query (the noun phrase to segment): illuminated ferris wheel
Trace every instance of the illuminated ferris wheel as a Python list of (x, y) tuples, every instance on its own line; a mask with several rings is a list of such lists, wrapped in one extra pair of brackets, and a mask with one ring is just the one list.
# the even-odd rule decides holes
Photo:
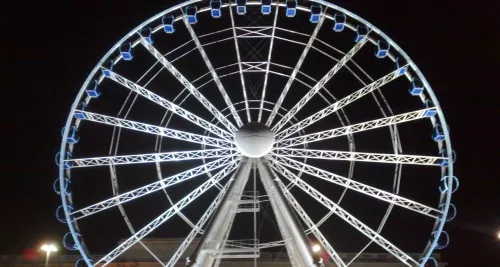
[[(435, 94), (417, 66), (398, 45), (377, 28), (358, 16), (334, 4), (319, 0), (253, 1), (189, 0), (163, 11), (136, 27), (109, 50), (89, 75), (75, 99), (62, 133), (63, 139), (56, 161), (60, 174), (53, 187), (61, 196), (62, 204), (56, 211), (57, 218), (69, 226), (63, 241), (66, 248), (79, 251), (82, 256), (77, 265), (108, 265), (133, 246), (142, 246), (161, 266), (173, 266), (187, 256), (189, 266), (217, 266), (226, 259), (245, 258), (258, 259), (262, 250), (280, 246), (285, 249), (293, 266), (319, 266), (325, 264), (311, 248), (312, 243), (320, 246), (336, 266), (347, 266), (372, 247), (384, 250), (408, 266), (438, 265), (431, 256), (434, 250), (446, 247), (450, 238), (443, 228), (457, 214), (450, 198), (459, 186), (453, 171), (454, 153), (450, 144), (449, 130)], [(125, 226), (127, 233), (124, 240), (97, 257), (87, 237)], [(156, 255), (142, 240), (149, 236), (168, 236), (183, 236), (183, 241), (173, 255)], [(267, 241), (257, 230), (264, 204), (273, 212), (280, 239)], [(411, 240), (411, 235), (404, 237), (404, 245), (397, 237), (408, 223), (418, 227), (406, 230), (429, 233), (424, 240)], [(348, 260), (337, 251), (361, 240), (358, 253)], [(417, 256), (405, 250), (407, 243), (420, 243), (421, 253)], [(232, 231), (240, 222), (245, 226), (236, 235), (249, 237), (236, 239)], [(196, 238), (196, 250), (187, 252)]]

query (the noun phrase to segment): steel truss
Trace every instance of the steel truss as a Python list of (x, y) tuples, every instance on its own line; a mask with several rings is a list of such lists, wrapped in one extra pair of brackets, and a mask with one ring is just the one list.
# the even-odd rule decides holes
[(141, 154), (135, 155), (115, 156), (84, 158), (65, 160), (74, 167), (108, 166), (109, 164), (116, 165), (130, 164), (149, 163), (179, 161), (190, 160), (194, 160), (235, 156), (236, 152), (235, 150), (223, 149), (205, 149), (207, 150), (186, 151), (159, 153)]
[(176, 214), (182, 209), (194, 201), (194, 200), (207, 191), (213, 186), (227, 176), (231, 172), (235, 170), (237, 166), (236, 161), (232, 168), (225, 168), (208, 180), (194, 190), (172, 206), (159, 216), (144, 227), (131, 237), (122, 243), (117, 247), (94, 264), (94, 266), (102, 265), (106, 265), (143, 238)]
[(343, 58), (339, 60), (329, 72), (322, 78), (320, 80), (300, 101), (272, 128), (273, 132), (277, 133), (288, 121), (296, 115), (298, 111), (304, 107), (309, 100), (313, 98), (326, 83), (347, 63), (364, 45), (368, 40), (368, 34), (363, 39), (358, 42), (350, 51), (345, 54)]
[[(164, 178), (158, 181), (122, 194), (116, 196), (73, 212), (69, 215), (76, 220), (83, 218), (110, 208), (120, 204), (122, 204), (157, 191), (185, 181), (219, 168), (225, 167), (216, 175), (225, 175), (229, 172), (235, 169), (240, 159), (241, 158), (225, 157), (221, 159), (207, 163), (183, 172), (179, 174)], [(216, 180), (212, 177), (209, 181), (213, 182)]]
[(143, 132), (189, 142), (210, 146), (229, 149), (234, 149), (235, 147), (232, 142), (224, 140), (191, 133), (152, 125), (109, 116), (78, 110), (76, 112), (84, 116), (83, 120), (91, 121), (109, 125)]
[(338, 151), (326, 150), (301, 149), (287, 148), (278, 148), (273, 150), (273, 152), (281, 156), (293, 158), (311, 158), (329, 160), (359, 161), (370, 162), (400, 164), (414, 164), (419, 165), (440, 166), (440, 162), (444, 159), (443, 157), (425, 156), (414, 155), (392, 154), (371, 153)]
[(272, 159), (270, 159), (270, 167), (273, 169), (316, 200), (324, 206), (334, 212), (338, 216), (345, 221), (390, 253), (400, 260), (405, 264), (409, 266), (415, 266), (420, 264), (400, 249), (391, 243), (375, 231), (370, 228), (325, 196), (302, 180), (296, 176), (294, 174)]
[(268, 157), (276, 163), (308, 174), (321, 179), (328, 181), (364, 194), (386, 202), (394, 204), (402, 207), (425, 215), (437, 219), (442, 215), (442, 211), (433, 208), (411, 200), (402, 197), (367, 185), (345, 177), (332, 173), (323, 170), (304, 163), (281, 156), (277, 156), (276, 154), (273, 154)]
[(171, 102), (143, 87), (109, 70), (106, 70), (110, 73), (107, 77), (142, 96), (163, 107), (182, 118), (187, 120), (228, 141), (232, 140), (232, 134), (195, 115), (183, 108)]
[(171, 267), (175, 266), (180, 258), (186, 251), (191, 243), (195, 238), (199, 231), (208, 221), (214, 213), (219, 207), (227, 192), (234, 180), (234, 173), (231, 178), (222, 189), (216, 198), (209, 207), (199, 220), (188, 236), (186, 238), (181, 244), (176, 251), (172, 256), (166, 265), (166, 267)]
[(270, 127), (286, 96), (289, 90), (305, 59), (319, 31), (320, 30), (325, 18), (323, 15), (320, 20), (310, 37), (308, 42), (304, 48), (301, 55), (292, 72), (283, 90), (268, 119), (266, 123), (267, 126)]
[(243, 124), (242, 121), (230, 99), (211, 62), (195, 32), (191, 25), (188, 23), (186, 18), (184, 16), (183, 20), (185, 25), (189, 32), (191, 37), (195, 44), (206, 65), (209, 70), (211, 75), (225, 102), (237, 124), (240, 128)]
[[(346, 265), (338, 254), (321, 232), (318, 227), (307, 214), (290, 192), (283, 183), (282, 181), (277, 179), (276, 181), (280, 187), (289, 204), (293, 207), (297, 215), (299, 215), (305, 224), (311, 231), (319, 242), (320, 242), (334, 262), (335, 262), (336, 266), (345, 267)], [(278, 179), (278, 177), (273, 171), (274, 176)]]
[(324, 118), (359, 99), (364, 96), (369, 94), (377, 89), (402, 75), (402, 70), (407, 69), (407, 64), (368, 85), (347, 96), (342, 99), (323, 109), (301, 121), (280, 132), (276, 136), (276, 140), (281, 140), (299, 131)]
[(235, 126), (214, 106), (206, 99), (204, 95), (199, 92), (176, 68), (152, 45), (143, 37), (141, 36), (140, 40), (142, 45), (180, 82), (181, 82), (190, 93), (222, 124), (226, 127), (233, 133), (237, 130)]
[(320, 141), (332, 138), (349, 134), (383, 127), (424, 118), (428, 118), (429, 111), (435, 111), (435, 108), (430, 108), (406, 113), (365, 122), (325, 131), (305, 135), (298, 137), (281, 140), (276, 142), (276, 147), (283, 148)]

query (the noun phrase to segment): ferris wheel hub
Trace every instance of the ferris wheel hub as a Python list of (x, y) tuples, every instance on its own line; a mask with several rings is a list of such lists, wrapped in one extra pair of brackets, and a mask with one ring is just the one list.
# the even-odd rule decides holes
[(248, 157), (253, 158), (258, 158), (266, 155), (270, 152), (275, 141), (275, 137), (273, 133), (265, 124), (256, 122), (251, 122), (242, 126), (236, 133), (234, 139), (235, 144), (239, 152)]

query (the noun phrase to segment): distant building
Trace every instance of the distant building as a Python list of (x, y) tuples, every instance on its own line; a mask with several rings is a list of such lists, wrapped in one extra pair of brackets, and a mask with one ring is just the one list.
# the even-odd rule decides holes
[[(145, 267), (162, 266), (141, 246), (136, 244), (119, 257), (117, 260), (107, 266), (114, 267)], [(364, 253), (350, 266), (355, 267), (401, 267), (406, 266), (389, 253)], [(175, 251), (183, 239), (172, 239), (147, 239), (142, 241), (150, 250), (163, 261), (167, 262), (170, 257)], [(45, 254), (41, 253), (38, 257), (31, 259), (27, 259), (22, 255), (0, 255), (0, 267), (20, 267), (27, 266), (31, 267), (40, 266), (45, 266)], [(286, 252), (283, 248), (283, 252), (259, 252), (257, 260), (259, 266), (275, 266), (286, 267), (291, 266)], [(59, 252), (50, 256), (49, 267), (64, 267), (75, 266), (75, 262), (81, 257), (78, 255), (61, 255)], [(229, 266), (236, 267), (251, 267), (254, 263), (254, 259), (224, 259), (219, 266), (224, 267)], [(196, 246), (197, 242), (195, 241), (190, 246), (184, 256), (179, 259), (177, 266), (185, 266), (186, 262), (186, 257), (192, 253)], [(340, 253), (340, 257), (346, 262), (349, 262), (357, 253)], [(337, 266), (324, 256), (324, 263), (325, 267), (332, 267)], [(446, 263), (442, 262), (438, 253), (432, 256), (439, 261), (439, 266), (446, 266)], [(409, 254), (417, 260), (420, 254)], [(101, 258), (97, 254), (95, 258)]]

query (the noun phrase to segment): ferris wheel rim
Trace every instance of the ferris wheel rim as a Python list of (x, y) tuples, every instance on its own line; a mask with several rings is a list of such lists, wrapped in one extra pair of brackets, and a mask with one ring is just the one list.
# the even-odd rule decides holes
[[(382, 32), (372, 25), (356, 15), (340, 7), (322, 0), (311, 0), (309, 1), (314, 2), (331, 7), (348, 15), (360, 22), (364, 22), (365, 25), (370, 25), (371, 28), (378, 30), (377, 34), (381, 35), (386, 40), (392, 43), (394, 48), (402, 55), (403, 55), (411, 67), (422, 80), (428, 93), (434, 104), (436, 106), (437, 114), (443, 127), (443, 133), (445, 136), (446, 142), (446, 146), (448, 153), (448, 160), (452, 163), (452, 152), (448, 129), (441, 109), (438, 101), (432, 89), (421, 72), (415, 64), (398, 45)], [(82, 96), (91, 79), (97, 72), (104, 61), (109, 58), (110, 55), (118, 49), (119, 45), (137, 32), (137, 31), (163, 15), (175, 10), (197, 2), (201, 2), (203, 0), (191, 0), (170, 8), (152, 17), (137, 27), (124, 37), (114, 46), (107, 53), (90, 74), (76, 97), (67, 121), (63, 136), (67, 136), (75, 108)], [(60, 160), (62, 162), (66, 148), (66, 140), (63, 138), (61, 145), (61, 153)], [(451, 192), (449, 191), (446, 195), (446, 200), (444, 212), (445, 215), (450, 204)], [(442, 220), (435, 231), (438, 237), (444, 226), (444, 220)], [(447, 170), (449, 177), (453, 177), (453, 164), (450, 164)], [(64, 177), (64, 170), (62, 166), (60, 166), (59, 173), (60, 178)], [(72, 233), (76, 231), (72, 227), (71, 223), (67, 223)], [(63, 206), (67, 206), (66, 199), (62, 197)], [(451, 189), (452, 185), (452, 179), (450, 178), (448, 185)], [(78, 245), (80, 252), (84, 250), (83, 246)], [(437, 237), (433, 242), (432, 246), (435, 246), (437, 242)], [(74, 236), (75, 242), (78, 242), (78, 238)], [(424, 259), (428, 258), (430, 253), (427, 254)], [(63, 185), (63, 182), (61, 178), (61, 189)], [(87, 263), (89, 263), (88, 259), (85, 259)], [(82, 252), (82, 256), (86, 254)], [(70, 221), (69, 215), (67, 218)]]

